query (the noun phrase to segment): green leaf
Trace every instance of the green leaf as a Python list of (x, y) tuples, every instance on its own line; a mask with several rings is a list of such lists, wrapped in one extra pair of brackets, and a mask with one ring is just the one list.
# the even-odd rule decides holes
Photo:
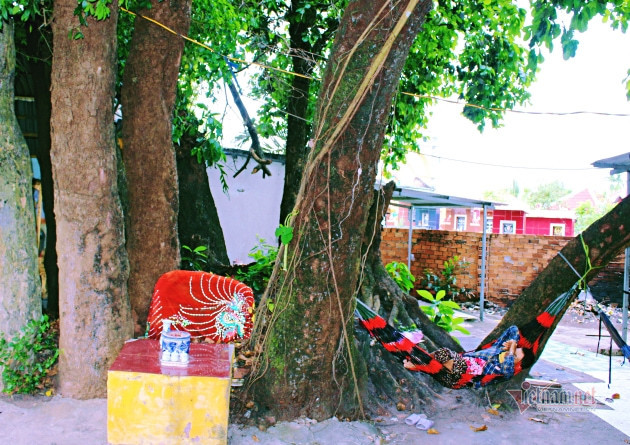
[(448, 307), (454, 309), (460, 309), (460, 305), (453, 301), (445, 300), (447, 301), (442, 301), (440, 302), (440, 306)]
[(9, 343), (0, 334), (0, 365), (3, 369), (2, 378), (5, 393), (33, 393), (38, 391), (50, 369), (54, 364), (58, 356), (58, 348), (50, 330), (50, 324), (46, 315), (37, 320), (31, 320)]
[(456, 330), (464, 334), (469, 335), (470, 333), (470, 331), (469, 331), (463, 327), (458, 325), (454, 325), (452, 326), (453, 330)]
[(436, 301), (434, 297), (429, 291), (422, 289), (421, 290), (417, 290), (418, 293), (421, 297), (433, 302), (434, 301)]
[(415, 281), (415, 277), (411, 274), (406, 264), (398, 262), (389, 262), (385, 267), (387, 271), (390, 276), (394, 281), (403, 291), (408, 293), (414, 286)]
[(293, 237), (293, 228), (291, 227), (285, 226), (281, 224), (280, 226), (276, 228), (275, 232), (275, 236), (280, 238), (281, 243), (285, 245), (289, 244)]
[(437, 325), (444, 329), (445, 331), (450, 332), (451, 332), (453, 328), (452, 328), (451, 324), (447, 321), (443, 319), (440, 319), (437, 323)]
[(432, 306), (421, 306), (421, 310), (433, 321), (433, 320), (435, 317), (435, 312)]

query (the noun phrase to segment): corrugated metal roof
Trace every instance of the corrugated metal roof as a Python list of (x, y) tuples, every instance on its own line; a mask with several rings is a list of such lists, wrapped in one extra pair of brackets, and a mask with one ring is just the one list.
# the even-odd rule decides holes
[(593, 167), (604, 168), (612, 168), (611, 175), (614, 174), (630, 171), (630, 153), (626, 153), (624, 154), (599, 160), (592, 163)]
[(460, 197), (447, 194), (441, 194), (432, 191), (401, 187), (397, 187), (394, 192), (392, 197), (392, 201), (404, 202), (417, 207), (464, 207), (469, 208), (480, 207), (493, 208), (501, 203), (491, 201)]

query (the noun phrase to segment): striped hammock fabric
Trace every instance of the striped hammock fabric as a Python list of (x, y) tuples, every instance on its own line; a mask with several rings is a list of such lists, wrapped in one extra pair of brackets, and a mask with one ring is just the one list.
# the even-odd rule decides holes
[[(435, 353), (430, 353), (417, 344), (411, 341), (360, 300), (357, 300), (355, 315), (361, 325), (368, 331), (370, 335), (378, 340), (386, 350), (397, 356), (401, 362), (406, 361), (410, 363), (408, 369), (428, 374), (445, 387), (456, 389), (467, 387), (480, 388), (492, 383), (506, 380), (506, 376), (498, 373), (480, 373), (470, 367), (470, 360), (466, 361), (466, 353), (453, 355), (455, 367), (462, 368), (457, 372), (449, 371)], [(518, 348), (528, 349), (537, 358), (541, 352), (540, 344), (544, 334), (548, 331), (569, 300), (573, 298), (579, 290), (576, 285), (555, 299), (544, 311), (522, 326), (518, 326)], [(497, 338), (469, 352), (479, 351), (495, 346)], [(514, 375), (522, 370), (519, 363), (514, 367)]]

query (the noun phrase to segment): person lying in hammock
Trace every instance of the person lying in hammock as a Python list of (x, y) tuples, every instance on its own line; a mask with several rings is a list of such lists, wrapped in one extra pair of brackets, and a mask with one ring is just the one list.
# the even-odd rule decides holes
[[(522, 368), (528, 368), (534, 363), (535, 359), (531, 349), (517, 347), (520, 336), (518, 328), (513, 325), (507, 329), (488, 348), (462, 353), (457, 353), (447, 348), (439, 348), (430, 355), (443, 365), (447, 372), (435, 376), (445, 387), (454, 387), (460, 380), (463, 374), (468, 374), (472, 376), (485, 376), (492, 375), (498, 378), (507, 379), (520, 372)], [(406, 359), (402, 364), (409, 370), (416, 371), (418, 366)], [(475, 380), (474, 387), (481, 387), (481, 380)]]
[(545, 337), (555, 325), (557, 318), (568, 303), (579, 292), (580, 279), (571, 288), (554, 299), (547, 307), (521, 326), (511, 326), (495, 340), (480, 346), (473, 351), (461, 353), (456, 353), (444, 347), (431, 353), (419, 346), (418, 342), (409, 339), (361, 300), (356, 300), (355, 316), (372, 337), (378, 339), (384, 348), (396, 356), (407, 369), (427, 374), (447, 388), (456, 389), (467, 387), (481, 388), (489, 384), (508, 380), (512, 376), (531, 367), (535, 362), (545, 344)]

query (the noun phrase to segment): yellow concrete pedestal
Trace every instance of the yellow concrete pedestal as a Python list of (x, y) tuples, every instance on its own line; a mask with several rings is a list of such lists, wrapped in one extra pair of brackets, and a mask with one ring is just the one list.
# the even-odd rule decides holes
[(172, 444), (205, 444), (212, 445), (227, 444), (227, 439), (233, 346), (228, 344), (191, 344), (190, 361), (187, 367), (161, 367), (159, 361), (159, 343), (154, 340), (137, 340), (127, 343), (108, 373), (108, 443), (117, 445)]

